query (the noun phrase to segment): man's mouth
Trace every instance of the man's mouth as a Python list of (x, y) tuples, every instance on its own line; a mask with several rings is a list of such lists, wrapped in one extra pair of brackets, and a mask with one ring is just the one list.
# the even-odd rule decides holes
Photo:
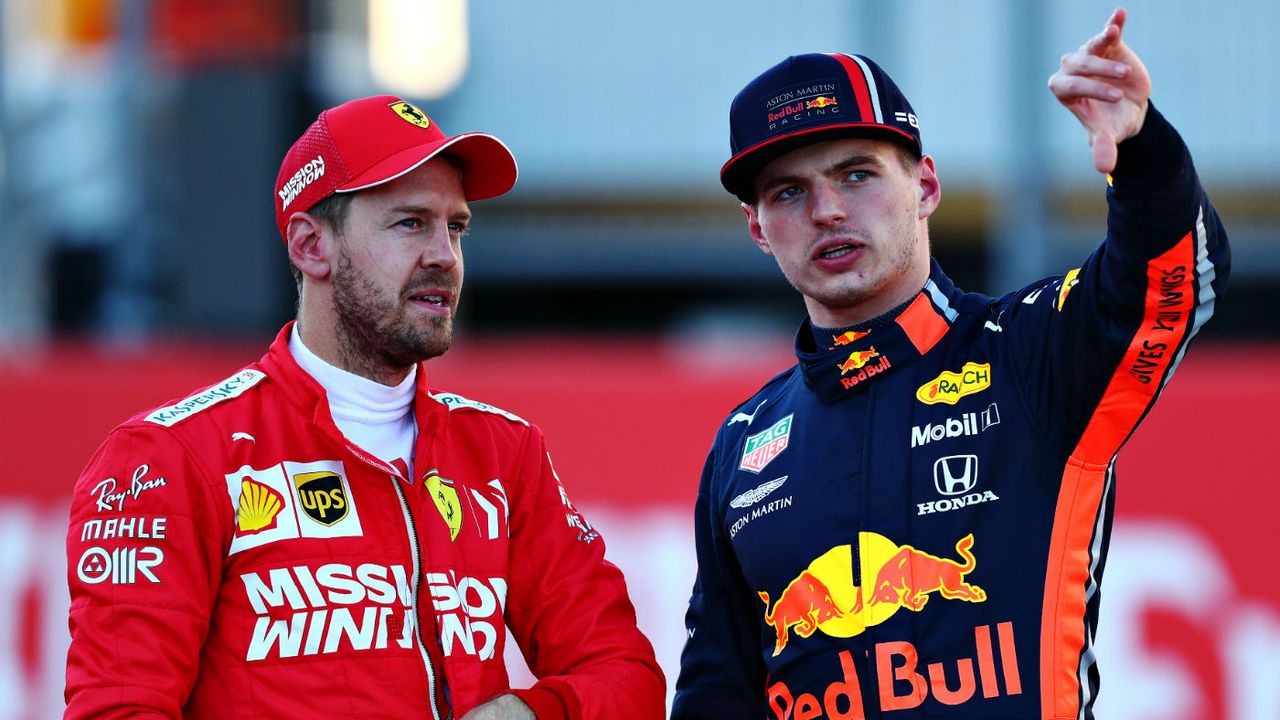
[(856, 250), (856, 245), (846, 243), (834, 246), (820, 253), (817, 257), (824, 259), (833, 259), (843, 256)]
[(408, 297), (412, 301), (423, 302), (431, 305), (440, 306), (445, 306), (447, 303), (447, 299), (444, 295), (438, 294), (415, 294)]

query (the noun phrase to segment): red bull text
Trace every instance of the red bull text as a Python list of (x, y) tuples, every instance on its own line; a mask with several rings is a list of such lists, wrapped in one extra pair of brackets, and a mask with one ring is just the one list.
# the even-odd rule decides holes
[[(931, 698), (946, 706), (962, 705), (972, 700), (980, 692), (983, 699), (1022, 694), (1022, 689), (1012, 621), (996, 624), (996, 640), (993, 644), (991, 625), (981, 625), (974, 628), (975, 645), (971, 655), (947, 660), (923, 662), (914, 643), (904, 641), (890, 641), (877, 643), (870, 655), (874, 660), (879, 709), (883, 712), (918, 708)], [(851, 650), (838, 652), (839, 674), (820, 692), (795, 692), (786, 682), (780, 681), (768, 686), (766, 693), (767, 705), (777, 720), (815, 720), (819, 718), (838, 720), (864, 720), (865, 714), (861, 685)]]

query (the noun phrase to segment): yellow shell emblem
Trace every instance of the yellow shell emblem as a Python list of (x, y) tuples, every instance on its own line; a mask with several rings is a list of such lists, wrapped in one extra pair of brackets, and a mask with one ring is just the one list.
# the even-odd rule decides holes
[(425, 129), (430, 126), (430, 118), (422, 111), (414, 105), (405, 101), (399, 101), (389, 105), (402, 119), (418, 127)]
[(237, 503), (237, 526), (241, 534), (252, 534), (274, 527), (276, 519), (283, 507), (283, 499), (277, 491), (261, 483), (246, 478), (242, 480), (240, 497)]

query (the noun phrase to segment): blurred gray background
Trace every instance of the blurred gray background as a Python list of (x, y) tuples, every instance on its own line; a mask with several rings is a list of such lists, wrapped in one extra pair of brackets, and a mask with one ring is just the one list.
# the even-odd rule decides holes
[[(801, 306), (770, 260), (750, 246), (737, 203), (718, 186), (718, 169), (727, 157), (727, 105), (744, 82), (790, 53), (839, 50), (869, 53), (892, 74), (918, 109), (926, 150), (937, 159), (945, 199), (932, 224), (935, 251), (962, 287), (997, 294), (1075, 265), (1103, 232), (1102, 178), (1092, 171), (1084, 133), (1045, 88), (1061, 54), (1098, 29), (1113, 6), (1103, 2), (823, 2), (781, 4), (760, 0), (626, 3), (309, 0), (8, 0), (4, 3), (0, 204), (0, 351), (66, 333), (123, 342), (162, 333), (263, 337), (292, 314), (292, 283), (272, 220), (271, 189), (282, 152), (322, 108), (361, 95), (389, 92), (417, 101), (448, 131), (487, 129), (505, 140), (520, 159), (521, 181), (509, 196), (483, 204), (467, 249), (469, 293), (462, 320), (475, 332), (562, 330), (621, 333), (669, 333), (724, 325), (789, 330)], [(1272, 40), (1280, 24), (1280, 5), (1259, 0), (1215, 2), (1132, 2), (1127, 38), (1153, 72), (1155, 102), (1185, 135), (1236, 247), (1233, 287), (1207, 332), (1210, 338), (1276, 335), (1280, 327), (1262, 308), (1264, 295), (1280, 286), (1280, 255), (1273, 240), (1280, 222), (1280, 57)]]

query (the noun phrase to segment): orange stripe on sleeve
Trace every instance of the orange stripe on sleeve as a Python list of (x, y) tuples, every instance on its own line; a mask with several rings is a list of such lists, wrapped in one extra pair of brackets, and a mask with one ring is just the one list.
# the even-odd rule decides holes
[(1092, 559), (1090, 547), (1099, 517), (1107, 469), (1121, 445), (1156, 397), (1163, 379), (1192, 320), (1194, 301), (1194, 236), (1189, 232), (1178, 244), (1148, 264), (1143, 318), (1065, 468), (1056, 506), (1045, 581), (1040, 640), (1042, 718), (1077, 718), (1080, 708), (1079, 667), (1085, 641), (1086, 590)]

